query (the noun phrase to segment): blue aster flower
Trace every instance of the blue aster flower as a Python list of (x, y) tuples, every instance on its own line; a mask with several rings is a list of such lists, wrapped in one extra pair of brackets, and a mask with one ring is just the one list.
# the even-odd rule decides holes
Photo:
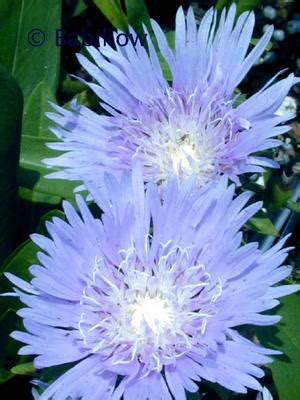
[(19, 353), (23, 355), (33, 354), (35, 368), (44, 368), (62, 364), (75, 363), (43, 392), (39, 400), (54, 399), (119, 400), (123, 396), (124, 400), (186, 400), (186, 392), (198, 391), (196, 382), (202, 379), (217, 383), (235, 392), (246, 393), (247, 388), (262, 390), (258, 381), (264, 374), (261, 365), (271, 362), (270, 355), (279, 353), (254, 343), (240, 334), (237, 327), (244, 324), (270, 325), (279, 321), (280, 317), (263, 313), (279, 304), (278, 298), (296, 291), (300, 285), (275, 285), (290, 275), (291, 267), (282, 265), (287, 255), (283, 239), (265, 253), (258, 248), (257, 243), (242, 244), (241, 226), (262, 206), (259, 202), (245, 207), (251, 194), (245, 192), (234, 199), (234, 185), (228, 186), (226, 177), (200, 189), (195, 189), (197, 179), (192, 177), (179, 186), (176, 178), (169, 180), (163, 195), (156, 183), (150, 183), (144, 191), (143, 170), (134, 167), (133, 173), (125, 172), (120, 180), (111, 175), (105, 176), (101, 190), (90, 187), (93, 198), (104, 212), (100, 219), (93, 218), (83, 198), (76, 196), (81, 217), (67, 201), (64, 205), (67, 222), (57, 218), (47, 225), (49, 237), (34, 234), (31, 239), (43, 250), (38, 253), (39, 264), (29, 267), (33, 277), (30, 284), (9, 273), (5, 274), (15, 286), (15, 293), (26, 306), (17, 313), (23, 318), (26, 332), (17, 331), (12, 333), (12, 337), (24, 343)]
[(170, 175), (176, 175), (181, 183), (195, 172), (199, 187), (219, 175), (227, 175), (234, 183), (239, 183), (238, 175), (249, 172), (261, 172), (266, 167), (277, 167), (276, 162), (256, 154), (282, 144), (276, 137), (289, 129), (283, 125), (292, 115), (274, 115), (292, 86), (299, 81), (293, 74), (273, 84), (274, 78), (259, 91), (241, 104), (235, 90), (255, 62), (260, 58), (272, 35), (272, 26), (248, 53), (255, 20), (253, 12), (243, 13), (235, 23), (236, 6), (232, 5), (228, 13), (224, 11), (218, 24), (216, 12), (212, 9), (207, 12), (198, 27), (191, 7), (185, 16), (181, 7), (176, 15), (175, 50), (171, 50), (162, 30), (154, 20), (152, 26), (160, 51), (172, 74), (172, 84), (165, 80), (156, 50), (148, 32), (147, 41), (148, 52), (139, 41), (122, 47), (117, 44), (114, 50), (102, 41), (99, 48), (87, 47), (93, 61), (79, 54), (77, 58), (95, 82), (84, 82), (100, 97), (102, 106), (109, 115), (100, 115), (73, 101), (70, 111), (53, 104), (55, 112), (47, 115), (57, 124), (53, 131), (61, 141), (49, 144), (49, 147), (63, 152), (60, 156), (44, 160), (49, 167), (62, 167), (61, 171), (52, 173), (50, 177), (101, 184), (105, 170), (118, 176), (125, 170), (131, 169), (135, 159), (144, 165), (144, 180), (164, 184)]

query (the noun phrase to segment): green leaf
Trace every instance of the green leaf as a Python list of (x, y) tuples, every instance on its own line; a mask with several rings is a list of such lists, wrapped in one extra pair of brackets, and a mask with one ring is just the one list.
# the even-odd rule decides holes
[[(47, 169), (45, 165), (42, 161), (44, 158), (53, 157), (61, 153), (47, 148), (45, 143), (53, 141), (46, 137), (26, 136), (23, 137), (22, 144), (20, 164), (21, 168), (19, 181), (21, 186), (31, 190), (40, 194), (44, 194), (51, 197), (72, 200), (74, 197), (73, 189), (81, 183), (75, 181), (75, 182), (45, 178), (49, 173), (57, 171), (57, 169)], [(35, 201), (35, 195), (33, 192), (32, 201)], [(41, 196), (37, 195), (36, 196), (42, 201)], [(48, 201), (46, 197), (44, 200)]]
[[(43, 175), (48, 172), (41, 162), (44, 153), (34, 141), (36, 137), (43, 137), (44, 143), (54, 136), (49, 131), (49, 122), (44, 113), (50, 109), (49, 100), (55, 101), (55, 97), (60, 73), (60, 49), (56, 44), (56, 30), (60, 28), (62, 0), (52, 0), (51, 7), (47, 7), (45, 3), (31, 0), (1, 0), (0, 5), (0, 58), (15, 77), (23, 90), (25, 101), (21, 147), (21, 187), (21, 192), (29, 201), (53, 204), (57, 204), (65, 194), (61, 194), (62, 183), (56, 184), (50, 181), (46, 180)], [(41, 38), (44, 34), (45, 42), (39, 46), (34, 46), (30, 43), (31, 35), (34, 29), (40, 29), (40, 35), (34, 38)], [(33, 206), (32, 214), (36, 213)], [(39, 194), (34, 193), (37, 189)]]
[[(0, 59), (4, 65), (13, 75), (21, 86), (24, 95), (25, 103), (32, 92), (42, 81), (47, 82), (50, 88), (56, 89), (59, 77), (60, 59), (60, 48), (56, 46), (56, 29), (60, 29), (61, 15), (61, 0), (51, 0), (51, 8), (44, 1), (28, 0), (1, 0), (0, 5)], [(45, 35), (45, 42), (39, 46), (33, 46), (29, 41), (34, 33), (32, 29), (38, 29), (42, 32), (33, 38), (40, 40)]]
[(170, 30), (165, 33), (168, 43), (170, 47), (170, 48), (174, 50), (175, 46), (175, 32), (174, 30)]
[(252, 10), (253, 10), (261, 5), (262, 1), (263, 0), (241, 0), (237, 1), (237, 14), (239, 15), (245, 11)]
[(300, 213), (300, 203), (294, 202), (296, 201), (288, 200), (287, 205), (286, 203), (287, 208), (291, 209), (293, 212)]
[(35, 367), (34, 367), (32, 362), (29, 362), (25, 363), (19, 364), (11, 368), (11, 372), (15, 375), (34, 375), (34, 374), (36, 371)]
[(246, 95), (241, 92), (240, 89), (236, 88), (233, 93), (232, 98), (232, 99), (236, 100), (234, 102), (234, 108), (236, 108), (245, 101), (246, 101), (247, 98)]
[(1, 199), (0, 210), (0, 263), (4, 260), (13, 249), (15, 237), (15, 218), (17, 202), (17, 179), (18, 163), (20, 147), (21, 123), (22, 108), (23, 104), (22, 94), (19, 87), (14, 79), (6, 71), (1, 65), (0, 67), (0, 86), (1, 90), (0, 103), (0, 195)]
[[(9, 256), (1, 267), (0, 275), (1, 283), (1, 288), (7, 289), (11, 289), (11, 286), (7, 279), (2, 277), (4, 272), (9, 272), (17, 275), (21, 278), (25, 280), (31, 279), (31, 275), (28, 269), (31, 265), (36, 264), (38, 261), (36, 257), (36, 254), (39, 249), (31, 240), (27, 240), (16, 248), (14, 252)], [(1, 301), (0, 306), (3, 305)]]
[[(59, 206), (61, 202), (61, 197), (49, 194), (41, 193), (34, 190), (29, 189), (25, 187), (19, 187), (19, 198), (25, 201), (32, 203), (42, 203), (48, 206), (54, 205)], [(31, 179), (29, 174), (27, 178)], [(45, 212), (49, 211), (48, 208)], [(24, 171), (22, 172), (27, 173), (27, 172)]]
[(269, 236), (273, 236), (277, 237), (280, 235), (270, 219), (267, 217), (262, 215), (260, 216), (252, 217), (248, 222), (246, 225), (248, 229), (252, 230), (258, 233)]
[(123, 31), (126, 32), (127, 30), (128, 25), (127, 18), (121, 6), (120, 1), (116, 0), (94, 0), (95, 4), (111, 23), (114, 27)]
[[(1, 331), (0, 340), (1, 351), (0, 354), (0, 383), (3, 383), (13, 377), (13, 375), (7, 367), (7, 361), (8, 357), (11, 357), (13, 353), (9, 351), (11, 346), (8, 345), (13, 342), (9, 335), (14, 328), (16, 319), (15, 310), (7, 309), (4, 314), (0, 315), (0, 333)], [(16, 349), (14, 349), (14, 350), (16, 354)], [(3, 302), (1, 300), (0, 304)]]
[(77, 16), (81, 14), (85, 11), (87, 7), (84, 1), (85, 0), (77, 0), (75, 5), (74, 10), (72, 14), (73, 16)]
[(281, 175), (280, 171), (272, 171), (271, 173), (265, 176), (265, 189), (263, 195), (264, 204), (269, 212), (274, 212), (278, 211), (286, 206), (287, 202), (292, 195), (292, 187), (289, 185), (284, 185), (282, 182)]
[[(236, 1), (237, 7), (237, 15), (240, 15), (243, 11), (253, 10), (261, 5), (262, 1), (263, 0), (238, 0)], [(216, 5), (216, 9), (221, 10), (225, 7), (229, 7), (232, 3), (234, 1), (230, 0), (218, 0)]]
[(71, 110), (71, 104), (73, 100), (76, 100), (77, 104), (83, 105), (89, 108), (91, 108), (98, 105), (98, 98), (89, 90), (84, 90), (79, 93), (75, 94), (72, 99), (62, 106), (66, 109)]
[(11, 372), (1, 367), (0, 368), (0, 384), (1, 384), (5, 382), (14, 376)]
[(46, 117), (45, 113), (52, 110), (51, 106), (49, 105), (49, 101), (56, 102), (50, 87), (46, 82), (42, 81), (35, 88), (32, 92), (25, 106), (24, 111), (24, 118), (23, 131), (22, 135), (37, 136), (41, 136), (53, 138), (56, 136), (52, 133), (49, 128), (50, 124), (50, 120)]
[(150, 22), (150, 18), (147, 7), (144, 1), (145, 0), (125, 0), (126, 8), (127, 10), (128, 24), (133, 27), (135, 31), (142, 35), (144, 34), (144, 31), (142, 26), (143, 24), (147, 27), (149, 32), (152, 30)]
[[(61, 179), (50, 179), (46, 176), (59, 169), (48, 169), (42, 160), (47, 157), (52, 157), (58, 154), (54, 151), (50, 151), (45, 144), (52, 141), (44, 137), (37, 137), (26, 135), (22, 137), (22, 141), (19, 176), (19, 196), (22, 200), (22, 208), (31, 207), (30, 219), (34, 220), (51, 209), (53, 205), (59, 206), (63, 199), (67, 199), (72, 202), (74, 198), (74, 192), (75, 187), (79, 186), (80, 182), (74, 181), (65, 181)], [(42, 213), (38, 209), (38, 204), (42, 205)], [(26, 211), (22, 209), (22, 215)]]
[(275, 385), (280, 399), (289, 400), (299, 400), (300, 386), (300, 337), (299, 333), (300, 319), (300, 294), (296, 293), (285, 298), (281, 302), (281, 306), (276, 310), (276, 314), (281, 315), (282, 319), (276, 327), (269, 327), (257, 328), (257, 336), (262, 345), (282, 351), (283, 355), (274, 357), (274, 362), (268, 366), (272, 372)]
[(217, 10), (221, 10), (226, 6), (232, 3), (231, 2), (230, 0), (218, 0), (215, 7)]
[(63, 91), (69, 95), (71, 95), (73, 96), (78, 94), (87, 90), (87, 89), (86, 85), (81, 82), (77, 80), (72, 80), (67, 76), (65, 80), (63, 82)]
[(278, 181), (272, 185), (272, 186), (271, 190), (268, 190), (268, 194), (266, 191), (267, 203), (267, 207), (269, 211), (274, 212), (272, 211), (277, 211), (282, 208), (286, 206), (287, 202), (291, 196), (292, 194), (292, 189), (290, 188), (283, 188)]
[[(50, 126), (54, 125), (46, 118), (45, 113), (50, 107), (48, 103), (49, 100), (54, 100), (49, 87), (45, 82), (41, 82), (32, 93), (26, 105), (24, 115), (24, 125), (21, 146), (20, 166), (19, 183), (21, 187), (20, 192), (21, 198), (32, 203), (41, 203), (58, 205), (62, 199), (67, 199), (72, 200), (74, 197), (73, 189), (81, 183), (59, 180), (55, 180), (46, 178), (47, 175), (58, 170), (58, 169), (49, 170), (41, 160), (58, 156), (61, 152), (50, 150), (46, 145), (46, 143), (57, 141), (56, 137), (50, 132)], [(35, 213), (34, 207), (32, 212)]]

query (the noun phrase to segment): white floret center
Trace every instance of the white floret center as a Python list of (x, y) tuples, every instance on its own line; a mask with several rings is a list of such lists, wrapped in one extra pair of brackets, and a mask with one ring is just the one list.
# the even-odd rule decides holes
[(131, 135), (131, 141), (136, 149), (132, 157), (140, 159), (144, 166), (144, 173), (146, 181), (155, 181), (159, 184), (164, 184), (170, 175), (178, 177), (180, 184), (192, 175), (196, 175), (199, 186), (205, 185), (219, 170), (219, 161), (226, 147), (226, 141), (232, 129), (231, 115), (228, 109), (228, 105), (219, 100), (218, 93), (208, 102), (208, 98), (199, 96), (197, 89), (191, 94), (171, 90), (164, 99), (140, 113), (140, 118), (130, 119)]
[(200, 156), (197, 153), (196, 146), (187, 140), (183, 140), (182, 143), (177, 144), (176, 142), (169, 142), (166, 147), (169, 151), (170, 158), (171, 160), (174, 173), (178, 176), (182, 173), (189, 175), (193, 174), (195, 168), (193, 165), (195, 166)]
[(217, 149), (211, 138), (203, 134), (199, 133), (198, 127), (190, 126), (181, 129), (172, 127), (167, 125), (156, 130), (154, 129), (151, 135), (143, 144), (140, 149), (143, 153), (137, 152), (137, 156), (144, 158), (143, 162), (145, 166), (145, 175), (147, 180), (148, 167), (150, 173), (154, 167), (156, 171), (156, 181), (159, 183), (165, 183), (169, 176), (173, 175), (177, 176), (180, 182), (184, 181), (189, 176), (196, 174), (200, 185), (201, 186), (210, 180), (215, 172), (215, 165)]
[(116, 270), (104, 259), (96, 259), (91, 279), (84, 290), (81, 302), (82, 311), (78, 327), (85, 345), (90, 347), (93, 353), (98, 353), (104, 356), (111, 355), (111, 363), (116, 364), (123, 364), (130, 363), (135, 359), (145, 366), (147, 373), (154, 371), (160, 372), (164, 365), (172, 363), (195, 346), (204, 354), (206, 350), (203, 341), (208, 321), (216, 312), (216, 302), (222, 293), (222, 283), (212, 283), (210, 275), (202, 263), (190, 263), (189, 254), (190, 248), (183, 248), (173, 245), (171, 241), (160, 245), (163, 253), (152, 267), (145, 268), (141, 263), (134, 248), (125, 249), (121, 252), (123, 260)]
[(145, 329), (149, 328), (156, 336), (164, 332), (164, 330), (171, 327), (174, 321), (174, 312), (171, 306), (171, 304), (160, 296), (158, 296), (151, 298), (148, 293), (144, 296), (137, 296), (136, 300), (133, 304), (129, 306), (129, 311), (131, 314), (131, 323), (137, 335), (141, 335), (145, 333)]

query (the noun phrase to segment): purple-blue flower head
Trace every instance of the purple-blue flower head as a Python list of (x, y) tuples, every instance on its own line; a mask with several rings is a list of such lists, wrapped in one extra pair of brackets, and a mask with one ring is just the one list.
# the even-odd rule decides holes
[(264, 348), (243, 337), (238, 330), (239, 325), (270, 325), (279, 321), (280, 317), (263, 313), (279, 304), (278, 298), (296, 291), (297, 285), (275, 285), (290, 275), (291, 267), (281, 266), (287, 255), (283, 240), (265, 252), (259, 250), (256, 243), (242, 244), (241, 226), (262, 206), (259, 202), (245, 207), (250, 195), (246, 192), (234, 198), (234, 185), (228, 186), (226, 177), (199, 189), (195, 188), (196, 180), (193, 176), (179, 186), (176, 178), (169, 180), (163, 193), (157, 184), (151, 182), (145, 191), (142, 170), (134, 167), (133, 173), (125, 172), (119, 180), (112, 175), (106, 175), (101, 189), (89, 188), (93, 197), (103, 212), (100, 220), (92, 216), (84, 200), (78, 195), (77, 201), (81, 217), (67, 201), (64, 205), (67, 222), (57, 218), (47, 225), (49, 236), (33, 235), (32, 240), (43, 250), (38, 253), (39, 264), (29, 267), (33, 277), (30, 284), (7, 272), (7, 277), (13, 282), (16, 294), (26, 306), (17, 313), (23, 318), (26, 332), (17, 331), (12, 333), (12, 337), (24, 343), (19, 353), (23, 355), (33, 354), (36, 368), (43, 368), (61, 364), (74, 363), (69, 370), (50, 385), (41, 396), (40, 400), (55, 399), (121, 400), (123, 394), (125, 400), (186, 400), (186, 392), (198, 391), (196, 382), (202, 379), (217, 383), (233, 391), (244, 393), (249, 389), (262, 390), (258, 380), (265, 374), (260, 366), (272, 361), (269, 356), (279, 352)]
[(53, 105), (56, 112), (47, 114), (57, 126), (52, 130), (62, 142), (49, 144), (49, 147), (63, 152), (60, 156), (44, 160), (48, 166), (63, 169), (48, 176), (101, 185), (105, 170), (119, 176), (123, 170), (130, 170), (134, 161), (139, 160), (144, 167), (144, 180), (164, 184), (170, 175), (177, 175), (179, 182), (183, 182), (189, 175), (196, 174), (199, 187), (219, 175), (225, 175), (238, 184), (240, 174), (251, 172), (262, 172), (264, 167), (277, 167), (276, 162), (257, 154), (281, 144), (276, 137), (289, 129), (283, 125), (292, 115), (276, 116), (276, 112), (292, 86), (299, 81), (293, 74), (274, 83), (272, 79), (259, 91), (241, 104), (235, 90), (255, 62), (259, 60), (272, 35), (271, 26), (256, 45), (249, 50), (255, 19), (253, 13), (245, 12), (235, 21), (237, 6), (233, 5), (227, 14), (224, 10), (217, 24), (217, 13), (212, 9), (207, 12), (198, 27), (193, 11), (189, 9), (186, 16), (181, 8), (176, 12), (175, 51), (170, 49), (165, 35), (156, 22), (152, 21), (152, 26), (160, 52), (172, 74), (172, 85), (165, 79), (157, 52), (148, 32), (146, 48), (140, 41), (122, 47), (116, 43), (116, 49), (111, 48), (107, 43), (101, 42), (99, 48), (87, 47), (93, 62), (82, 55), (77, 55), (81, 64), (95, 81), (85, 83), (100, 97), (102, 106), (109, 115), (100, 115), (73, 101), (71, 110)]

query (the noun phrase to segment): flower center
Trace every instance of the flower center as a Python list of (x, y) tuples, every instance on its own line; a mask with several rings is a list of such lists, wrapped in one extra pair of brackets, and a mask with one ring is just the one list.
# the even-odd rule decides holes
[(146, 181), (149, 173), (149, 180), (151, 177), (151, 172), (154, 167), (156, 173), (156, 182), (164, 184), (170, 175), (176, 175), (181, 183), (191, 175), (196, 174), (200, 185), (201, 186), (211, 179), (215, 171), (216, 157), (218, 150), (214, 138), (201, 132), (201, 128), (187, 118), (186, 118), (184, 127), (164, 123), (159, 125), (152, 130), (150, 135), (144, 140), (136, 156), (142, 158), (145, 166), (145, 171)]
[(177, 92), (173, 90), (166, 93), (166, 97), (145, 109), (139, 110), (135, 119), (130, 121), (130, 129), (134, 153), (131, 157), (140, 159), (144, 166), (145, 181), (154, 181), (164, 186), (169, 176), (174, 175), (178, 178), (179, 183), (183, 183), (188, 177), (195, 174), (198, 185), (202, 186), (212, 179), (215, 174), (221, 172), (220, 166), (226, 151), (226, 144), (235, 128), (231, 104), (224, 103), (223, 95), (216, 91), (216, 93), (203, 93), (197, 88), (194, 93)]
[(135, 303), (129, 306), (129, 311), (132, 315), (131, 324), (135, 330), (136, 334), (141, 335), (145, 334), (145, 330), (148, 328), (156, 335), (163, 333), (165, 329), (171, 327), (174, 320), (174, 313), (171, 306), (169, 302), (158, 296), (151, 298), (148, 293), (145, 297), (138, 296)]
[(192, 349), (194, 345), (200, 346), (204, 354), (206, 350), (203, 344), (207, 322), (217, 311), (216, 302), (222, 293), (222, 283), (213, 283), (210, 275), (203, 264), (190, 262), (190, 252), (192, 248), (183, 248), (173, 245), (171, 241), (160, 245), (162, 254), (151, 267), (141, 262), (135, 249), (131, 248), (122, 250), (122, 256), (123, 260), (117, 269), (104, 258), (96, 259), (92, 274), (84, 290), (80, 304), (82, 311), (78, 327), (84, 343), (93, 352), (109, 358), (112, 364), (123, 364), (130, 363), (136, 359), (145, 367), (148, 372), (162, 370), (163, 366), (174, 362), (184, 354)]
[(189, 176), (195, 171), (195, 164), (198, 160), (199, 157), (197, 153), (195, 145), (191, 143), (187, 138), (181, 140), (179, 144), (175, 142), (171, 142), (167, 143), (167, 148), (170, 155), (171, 160), (174, 173), (178, 176), (183, 173)]

